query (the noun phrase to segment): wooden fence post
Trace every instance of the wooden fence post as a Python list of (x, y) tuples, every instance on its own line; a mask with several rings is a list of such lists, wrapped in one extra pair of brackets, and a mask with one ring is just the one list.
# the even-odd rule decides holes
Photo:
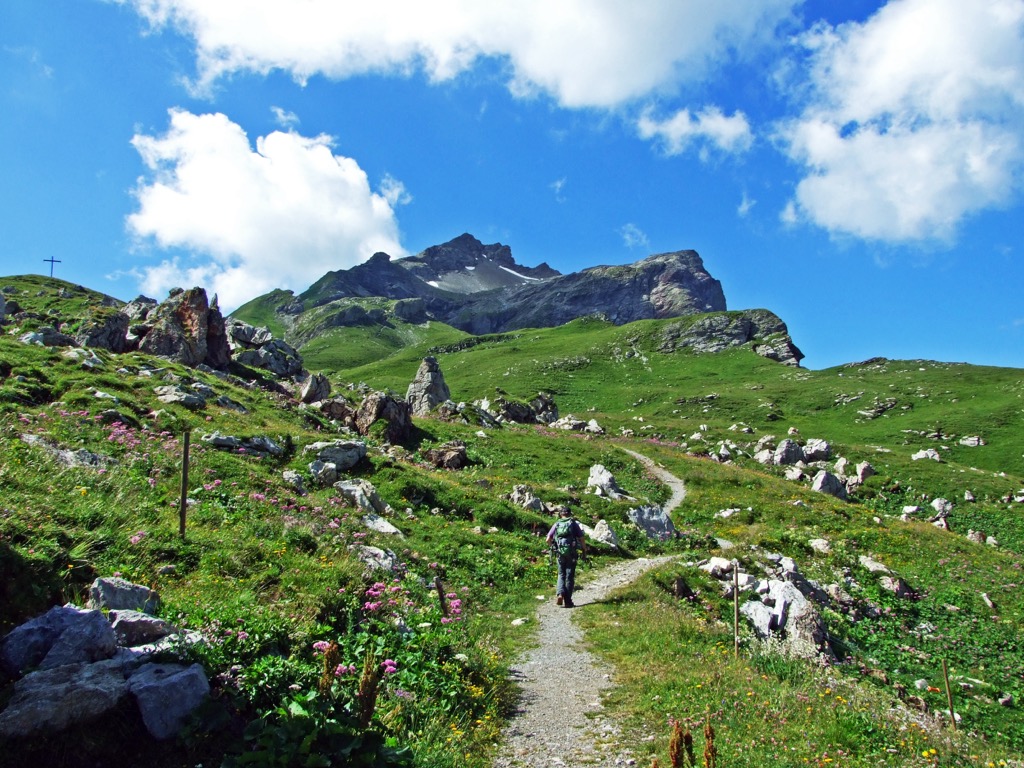
[(738, 560), (733, 560), (733, 589), (734, 611), (734, 657), (738, 659), (739, 647), (739, 633), (738, 629), (739, 623), (739, 606), (738, 567)]
[(190, 430), (185, 430), (183, 437), (183, 454), (182, 467), (181, 494), (179, 510), (179, 531), (180, 537), (184, 540), (186, 536), (186, 520), (188, 481), (189, 456), (190, 438)]

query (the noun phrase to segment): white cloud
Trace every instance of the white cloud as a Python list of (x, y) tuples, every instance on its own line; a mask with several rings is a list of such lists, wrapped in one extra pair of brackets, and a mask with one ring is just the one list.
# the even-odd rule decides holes
[(779, 135), (790, 157), (805, 168), (807, 176), (798, 184), (790, 212), (834, 232), (890, 242), (951, 238), (964, 218), (986, 208), (1007, 204), (1019, 188), (1024, 159), (1024, 0), (893, 0), (866, 22), (817, 27), (802, 39), (811, 54), (810, 84), (812, 100), (800, 117), (783, 125)]
[(400, 182), (391, 179), (380, 194), (373, 191), (357, 161), (333, 153), (330, 136), (304, 137), (292, 132), (273, 132), (257, 139), (255, 152), (242, 128), (222, 114), (197, 115), (178, 109), (170, 111), (170, 129), (162, 136), (137, 135), (131, 140), (150, 173), (135, 189), (139, 209), (126, 219), (129, 231), (164, 248), (183, 248), (203, 259), (183, 265), (179, 258), (143, 270), (142, 288), (147, 293), (158, 294), (170, 287), (200, 285), (219, 295), (222, 307), (228, 310), (272, 288), (303, 289), (327, 271), (351, 267), (380, 250), (397, 257), (406, 254), (400, 244), (393, 206), (405, 194)]
[(380, 184), (380, 193), (387, 201), (392, 208), (402, 205), (406, 205), (412, 202), (412, 196), (407, 190), (403, 182), (400, 181), (389, 174), (386, 173)]
[(381, 0), (373, 4), (319, 0), (304, 0), (300, 3), (275, 0), (117, 0), (130, 5), (154, 27), (175, 26), (196, 40), (200, 89), (233, 72), (284, 70), (301, 82), (317, 74), (336, 79), (369, 72), (408, 75), (421, 69), (434, 81), (448, 80), (471, 67), (481, 56), (503, 59), (508, 62), (508, 88), (521, 97), (543, 91), (567, 107), (611, 107), (690, 81), (699, 81), (719, 62), (769, 36), (802, 0), (738, 0), (716, 3), (646, 0), (637, 4), (611, 0), (519, 0), (515, 3), (472, 0)]
[(278, 106), (272, 106), (271, 110), (275, 118), (276, 123), (283, 128), (289, 129), (297, 127), (300, 123), (300, 119), (296, 113), (286, 110)]
[(553, 191), (557, 202), (563, 203), (567, 200), (562, 193), (567, 181), (567, 177), (562, 177), (548, 185)]
[(643, 248), (649, 248), (649, 239), (645, 232), (641, 230), (638, 226), (632, 223), (628, 223), (620, 228), (619, 232), (623, 239), (624, 243), (628, 249)]
[(706, 149), (713, 147), (725, 152), (738, 153), (749, 149), (753, 140), (753, 135), (745, 115), (740, 111), (728, 117), (716, 106), (704, 107), (695, 117), (688, 109), (680, 110), (670, 117), (663, 120), (655, 119), (649, 109), (637, 120), (637, 129), (641, 138), (657, 140), (667, 155), (680, 155), (696, 143), (703, 153), (701, 159), (707, 159)]
[(797, 224), (799, 219), (795, 204), (791, 199), (785, 205), (779, 216), (781, 222), (787, 227), (791, 227)]
[(737, 213), (741, 218), (745, 218), (757, 203), (757, 200), (750, 198), (744, 190), (741, 201), (737, 209)]

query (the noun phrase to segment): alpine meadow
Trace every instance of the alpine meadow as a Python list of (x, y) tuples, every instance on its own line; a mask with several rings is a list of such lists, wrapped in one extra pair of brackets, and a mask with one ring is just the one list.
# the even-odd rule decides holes
[[(1024, 747), (1024, 598), (1024, 370), (880, 358), (809, 371), (781, 319), (766, 309), (729, 311), (695, 252), (680, 252), (564, 276), (547, 267), (531, 274), (506, 252), (465, 235), (409, 259), (374, 258), (353, 270), (328, 274), (303, 294), (274, 290), (224, 317), (201, 287), (128, 303), (53, 277), (0, 277), (0, 636), (0, 752), (5, 766), (490, 766), (521, 703), (513, 666), (535, 643), (537, 603), (553, 601), (554, 567), (544, 537), (563, 506), (585, 527), (589, 556), (575, 576), (584, 586), (612, 564), (658, 556), (659, 566), (571, 614), (589, 649), (614, 670), (600, 704), (637, 766), (1018, 766)], [(671, 493), (660, 472), (682, 480), (686, 497), (660, 518)]]

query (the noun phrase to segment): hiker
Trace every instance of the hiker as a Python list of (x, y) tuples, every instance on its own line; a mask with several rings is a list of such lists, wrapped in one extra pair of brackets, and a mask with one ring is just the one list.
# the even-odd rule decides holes
[(559, 519), (552, 526), (547, 535), (547, 541), (553, 552), (557, 556), (558, 576), (556, 591), (556, 604), (569, 608), (575, 607), (572, 597), (575, 588), (575, 574), (578, 556), (582, 553), (585, 539), (583, 530), (577, 521), (573, 518), (570, 510), (563, 506), (559, 513)]

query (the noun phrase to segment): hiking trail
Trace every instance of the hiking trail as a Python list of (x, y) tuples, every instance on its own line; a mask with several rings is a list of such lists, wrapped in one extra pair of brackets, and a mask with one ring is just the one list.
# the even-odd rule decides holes
[[(493, 768), (543, 768), (606, 767), (636, 765), (635, 759), (622, 741), (618, 724), (603, 713), (602, 692), (612, 686), (613, 668), (597, 659), (583, 647), (583, 633), (572, 621), (573, 613), (603, 600), (615, 589), (633, 581), (646, 571), (671, 560), (671, 556), (620, 562), (595, 571), (585, 565), (577, 571), (576, 609), (567, 609), (556, 605), (552, 594), (537, 608), (536, 645), (513, 666), (512, 675), (522, 690), (517, 709), (503, 733), (503, 741)], [(641, 454), (626, 450), (672, 489), (672, 496), (663, 507), (670, 513), (685, 497), (684, 483)]]

